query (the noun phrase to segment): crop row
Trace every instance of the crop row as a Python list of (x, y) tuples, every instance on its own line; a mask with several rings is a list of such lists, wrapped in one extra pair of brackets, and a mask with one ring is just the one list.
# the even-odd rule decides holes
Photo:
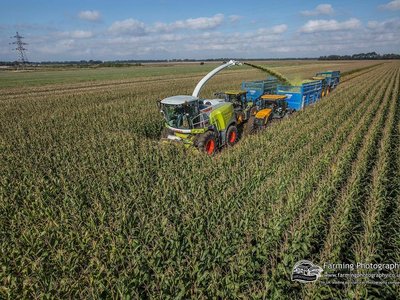
[[(329, 211), (333, 214), (329, 221), (329, 231), (326, 236), (327, 236), (324, 247), (319, 258), (321, 262), (344, 261), (344, 262), (353, 261), (351, 255), (348, 250), (352, 243), (351, 236), (355, 234), (354, 230), (354, 226), (358, 227), (360, 215), (362, 211), (362, 202), (368, 193), (367, 188), (370, 178), (369, 174), (375, 162), (375, 155), (377, 142), (380, 137), (380, 132), (385, 116), (385, 112), (388, 108), (389, 99), (386, 95), (381, 105), (386, 104), (381, 110), (382, 114), (378, 111), (374, 112), (375, 116), (375, 125), (370, 127), (369, 133), (365, 135), (365, 141), (363, 145), (359, 150), (357, 159), (353, 164), (351, 174), (346, 185), (338, 196), (336, 207)], [(386, 92), (390, 90), (391, 86), (386, 86)], [(382, 96), (377, 94), (375, 100), (378, 99)], [(319, 292), (323, 293), (325, 289), (321, 288)], [(392, 76), (391, 85), (394, 82)], [(311, 294), (316, 292), (312, 290)]]
[[(304, 187), (293, 194), (302, 199), (308, 199), (303, 205), (304, 209), (298, 217), (292, 216), (293, 224), (287, 234), (284, 242), (276, 252), (280, 257), (276, 264), (277, 271), (272, 270), (272, 275), (278, 278), (288, 274), (290, 269), (289, 266), (293, 264), (302, 257), (308, 257), (308, 253), (313, 253), (320, 242), (319, 240), (324, 238), (324, 228), (326, 215), (330, 213), (332, 209), (336, 195), (343, 184), (348, 173), (348, 168), (354, 158), (354, 154), (358, 149), (371, 120), (375, 114), (378, 104), (371, 101), (375, 98), (375, 93), (373, 90), (368, 99), (364, 107), (361, 106), (362, 115), (352, 114), (347, 116), (349, 129), (352, 132), (345, 132), (336, 139), (336, 143), (327, 148), (316, 167), (311, 167), (307, 175), (302, 177), (300, 182), (304, 182)], [(311, 194), (304, 194), (305, 187), (308, 187)], [(321, 177), (312, 174), (321, 174), (326, 173)]]

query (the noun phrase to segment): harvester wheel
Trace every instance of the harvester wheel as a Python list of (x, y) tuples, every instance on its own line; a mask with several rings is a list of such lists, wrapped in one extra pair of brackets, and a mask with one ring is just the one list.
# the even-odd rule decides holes
[(200, 135), (197, 139), (197, 147), (200, 151), (205, 152), (210, 155), (212, 155), (216, 152), (217, 148), (217, 141), (214, 132), (210, 131), (208, 131), (205, 133)]
[(230, 125), (228, 129), (226, 135), (226, 142), (228, 147), (232, 147), (233, 146), (237, 143), (238, 139), (238, 131), (236, 126), (234, 125)]

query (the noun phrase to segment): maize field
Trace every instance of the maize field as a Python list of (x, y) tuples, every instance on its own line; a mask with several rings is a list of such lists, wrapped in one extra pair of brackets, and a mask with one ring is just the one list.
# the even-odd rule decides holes
[[(196, 83), (206, 72), (92, 81), (43, 84), (33, 84), (24, 88), (13, 83), (0, 89), (0, 246), (0, 297), (5, 299), (34, 298), (74, 299), (79, 298), (231, 299), (240, 298), (294, 299), (393, 298), (400, 294), (400, 286), (383, 281), (400, 281), (400, 268), (390, 271), (398, 278), (373, 280), (377, 283), (329, 284), (332, 278), (322, 277), (315, 283), (303, 283), (290, 280), (295, 262), (306, 259), (322, 267), (326, 263), (400, 263), (400, 62), (362, 64), (356, 62), (339, 68), (345, 76), (333, 93), (305, 110), (274, 124), (256, 135), (243, 138), (235, 147), (221, 150), (214, 158), (179, 145), (158, 143), (163, 123), (155, 101), (168, 96), (190, 94)], [(209, 95), (220, 90), (238, 88), (243, 80), (259, 79), (265, 76), (260, 70), (235, 67), (218, 75), (207, 84), (202, 94)], [(296, 72), (285, 64), (280, 71), (290, 79), (303, 74), (302, 68), (317, 69), (321, 66), (299, 65)]]

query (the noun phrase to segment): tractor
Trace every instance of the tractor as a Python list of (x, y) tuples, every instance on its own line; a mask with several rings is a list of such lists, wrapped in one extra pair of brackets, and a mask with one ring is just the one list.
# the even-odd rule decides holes
[(252, 111), (251, 115), (244, 127), (244, 133), (251, 134), (261, 129), (263, 129), (274, 119), (280, 119), (286, 117), (294, 111), (292, 109), (288, 108), (288, 104), (286, 100), (287, 96), (283, 95), (276, 95), (266, 94), (261, 96), (257, 102), (255, 107)]
[(187, 146), (193, 146), (206, 153), (212, 155), (216, 152), (218, 148), (225, 146), (233, 146), (238, 140), (238, 133), (237, 126), (238, 122), (233, 103), (227, 102), (220, 99), (200, 99), (198, 96), (205, 83), (218, 72), (227, 67), (240, 64), (239, 62), (231, 60), (208, 73), (197, 85), (192, 95), (181, 95), (169, 97), (159, 101), (159, 107), (165, 122), (164, 128), (161, 138), (164, 140), (180, 142)]
[(322, 89), (321, 96), (323, 97), (329, 95), (329, 94), (332, 90), (336, 88), (336, 87), (339, 83), (340, 79), (340, 71), (327, 71), (325, 72), (319, 72), (311, 79), (317, 80), (321, 80), (322, 82)]
[(266, 80), (243, 82), (242, 85), (242, 90), (237, 90), (215, 93), (214, 95), (228, 102), (233, 104), (237, 120), (237, 124), (239, 125), (243, 124), (242, 136), (246, 136), (266, 127), (270, 120), (284, 117), (293, 111), (288, 107), (287, 96), (285, 95), (276, 95), (277, 84), (277, 78), (271, 77)]
[(214, 95), (220, 99), (222, 99), (226, 102), (232, 103), (235, 113), (237, 120), (237, 124), (239, 125), (247, 121), (251, 115), (250, 112), (254, 105), (253, 102), (247, 99), (247, 92), (242, 90), (230, 90), (228, 91), (215, 93)]

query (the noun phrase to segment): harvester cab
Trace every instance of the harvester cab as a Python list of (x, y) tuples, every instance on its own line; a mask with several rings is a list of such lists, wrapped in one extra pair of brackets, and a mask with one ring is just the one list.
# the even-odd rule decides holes
[(187, 146), (193, 146), (211, 155), (220, 147), (225, 146), (233, 146), (238, 141), (237, 120), (233, 104), (220, 99), (200, 99), (198, 96), (201, 89), (208, 80), (221, 70), (225, 68), (239, 63), (235, 61), (230, 61), (213, 70), (204, 77), (197, 85), (192, 95), (181, 95), (169, 97), (159, 101), (159, 107), (165, 121), (165, 127), (161, 135), (162, 140), (181, 142)]
[(164, 118), (167, 126), (174, 128), (184, 129), (188, 129), (195, 128), (197, 124), (193, 121), (195, 116), (199, 115), (199, 99), (195, 97), (191, 96), (174, 96), (162, 100), (160, 103), (160, 108)]

